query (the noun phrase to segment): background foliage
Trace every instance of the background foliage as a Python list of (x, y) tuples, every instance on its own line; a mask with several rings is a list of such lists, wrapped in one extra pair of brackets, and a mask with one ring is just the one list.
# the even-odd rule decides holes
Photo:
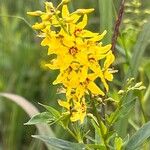
[[(51, 84), (55, 77), (57, 72), (47, 70), (43, 65), (48, 58), (46, 55), (46, 50), (39, 45), (39, 39), (35, 37), (35, 32), (32, 30), (30, 25), (35, 21), (25, 14), (27, 11), (40, 9), (44, 6), (43, 4), (44, 0), (25, 0), (27, 1), (20, 0), (18, 1), (2, 0), (0, 2), (0, 91), (14, 93), (23, 96), (29, 100), (42, 111), (42, 108), (37, 103), (39, 102), (60, 108), (57, 103), (56, 87)], [(141, 0), (141, 6), (137, 5), (137, 4), (126, 1), (124, 17), (120, 29), (118, 41), (114, 52), (117, 58), (114, 67), (118, 70), (113, 83), (111, 86), (111, 96), (116, 99), (118, 99), (117, 90), (122, 88), (126, 79), (130, 77), (134, 77), (136, 81), (142, 81), (147, 88), (141, 94), (134, 92), (128, 97), (127, 101), (130, 101), (133, 95), (139, 96), (135, 106), (129, 115), (123, 117), (121, 121), (117, 124), (116, 129), (121, 137), (125, 138), (126, 133), (131, 134), (138, 129), (144, 123), (150, 120), (150, 114), (149, 110), (150, 102), (150, 84), (149, 86), (150, 78), (150, 55), (149, 51), (150, 47), (150, 30), (149, 28), (150, 24), (149, 20), (150, 12), (150, 4), (149, 0)], [(13, 103), (5, 99), (0, 98), (0, 149), (16, 150), (17, 149), (46, 149), (42, 143), (30, 137), (30, 135), (37, 132), (34, 127), (26, 126), (22, 125), (29, 119), (25, 112)], [(102, 32), (105, 28), (108, 32), (108, 33), (103, 42), (106, 43), (110, 42), (114, 31), (114, 27), (121, 0), (72, 0), (70, 7), (71, 10), (81, 7), (86, 8), (95, 8), (95, 12), (90, 16), (89, 28), (94, 31), (98, 31)], [(71, 139), (62, 129), (55, 125), (52, 127), (56, 136), (65, 139)], [(145, 149), (150, 149), (150, 145), (145, 145)], [(114, 105), (107, 105), (113, 109)], [(54, 4), (59, 1), (53, 0)]]

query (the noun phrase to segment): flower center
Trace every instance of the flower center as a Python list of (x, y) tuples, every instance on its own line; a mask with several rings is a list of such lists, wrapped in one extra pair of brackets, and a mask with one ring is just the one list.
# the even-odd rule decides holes
[(79, 50), (75, 47), (71, 47), (69, 50), (69, 53), (74, 56), (78, 51)]
[(95, 58), (91, 57), (92, 58), (88, 58), (88, 61), (92, 63), (95, 62)]
[(77, 36), (81, 33), (82, 29), (76, 29), (74, 32), (74, 36)]

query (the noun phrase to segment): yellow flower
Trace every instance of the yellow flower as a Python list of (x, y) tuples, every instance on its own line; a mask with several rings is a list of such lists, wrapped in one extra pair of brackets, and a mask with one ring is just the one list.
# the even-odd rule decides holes
[(84, 119), (86, 116), (86, 108), (87, 110), (85, 100), (81, 99), (83, 100), (80, 102), (75, 101), (74, 104), (74, 106), (71, 111), (71, 117), (70, 118), (72, 122), (74, 122), (80, 120), (82, 125), (83, 121), (84, 123)]
[(115, 58), (113, 54), (112, 55), (112, 51), (111, 51), (107, 54), (106, 59), (106, 61), (105, 59), (103, 70), (105, 79), (109, 80), (107, 81), (112, 81), (113, 80), (113, 76), (109, 67), (110, 67), (110, 65), (114, 62)]
[(68, 24), (69, 28), (68, 26), (69, 30), (69, 32), (72, 36), (77, 37), (83, 37), (81, 38), (89, 37), (93, 37), (98, 35), (98, 33), (94, 33), (88, 30), (84, 29), (86, 27), (88, 18), (87, 19), (87, 14), (85, 14), (82, 19), (82, 21), (78, 22), (80, 23), (75, 24), (71, 22), (72, 23)]
[(70, 115), (70, 120), (73, 122), (80, 121), (82, 125), (83, 121), (84, 123), (84, 119), (86, 116), (86, 111), (87, 107), (86, 106), (85, 99), (83, 98), (82, 97), (81, 101), (76, 101), (72, 100), (72, 102), (68, 102), (61, 100), (58, 101), (59, 105), (67, 109), (67, 111)]
[(63, 5), (62, 7), (62, 11), (61, 16), (62, 14), (62, 20), (68, 23), (73, 22), (71, 23), (75, 23), (80, 19), (81, 15), (74, 14), (72, 13), (71, 15), (68, 9), (68, 6), (67, 5)]
[(94, 81), (95, 81), (95, 80), (98, 76), (96, 74), (92, 73), (93, 74), (88, 74), (87, 77), (84, 82), (79, 83), (81, 84), (76, 88), (76, 94), (79, 98), (85, 95), (85, 91), (86, 92), (90, 91), (91, 94), (96, 95), (100, 95), (104, 96), (104, 92), (100, 89), (101, 88), (97, 86)]
[[(106, 33), (106, 30), (101, 34), (92, 32), (86, 29), (86, 27), (88, 20), (88, 14), (92, 12), (95, 9), (78, 9), (74, 12), (70, 13), (67, 5), (70, 0), (62, 0), (60, 4), (56, 7), (53, 6), (53, 3), (49, 2), (45, 2), (45, 12), (39, 11), (32, 12), (28, 12), (28, 14), (34, 16), (38, 16), (41, 18), (41, 22), (34, 24), (33, 28), (40, 31), (39, 37), (43, 38), (41, 45), (44, 46), (48, 46), (48, 55), (52, 55), (53, 60), (52, 58), (46, 66), (54, 70), (59, 70), (59, 74), (53, 84), (62, 84), (65, 91), (66, 101), (58, 101), (59, 105), (65, 108), (70, 115), (71, 122), (80, 121), (82, 124), (86, 115), (87, 108), (85, 100), (85, 96), (92, 94), (96, 96), (98, 95), (103, 96), (105, 95), (104, 91), (108, 92), (109, 88), (107, 81), (112, 81), (113, 77), (112, 73), (113, 73), (110, 67), (115, 59), (114, 55), (112, 53), (111, 48), (111, 44), (103, 46), (101, 41)], [(98, 84), (95, 81), (96, 79), (100, 79)]]

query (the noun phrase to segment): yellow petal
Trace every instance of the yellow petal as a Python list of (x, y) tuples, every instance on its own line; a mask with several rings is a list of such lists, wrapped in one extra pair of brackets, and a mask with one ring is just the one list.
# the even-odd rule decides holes
[(63, 5), (62, 8), (62, 18), (65, 18), (69, 16), (69, 12), (68, 7), (67, 5)]
[(58, 100), (58, 104), (63, 107), (67, 109), (68, 110), (70, 110), (70, 104), (67, 102), (60, 100)]
[(87, 66), (83, 66), (81, 70), (80, 81), (81, 82), (85, 81), (86, 77), (87, 79), (88, 67)]
[(80, 19), (81, 15), (79, 15), (72, 13), (74, 14), (70, 14), (70, 16), (69, 16), (72, 21), (73, 19), (73, 22), (71, 22), (75, 24), (79, 19)]
[(87, 25), (87, 17), (86, 13), (83, 17), (82, 21), (77, 24), (77, 28), (82, 29)]
[(51, 40), (47, 37), (43, 39), (41, 43), (41, 46), (45, 46), (49, 45), (50, 41)]
[(72, 71), (70, 75), (71, 75), (70, 82), (72, 87), (75, 88), (78, 86), (79, 82), (79, 78), (78, 74), (74, 71)]
[(41, 19), (44, 21), (48, 21), (52, 16), (52, 14), (48, 13), (50, 14), (45, 14), (41, 15)]
[(79, 85), (76, 90), (76, 95), (79, 99), (83, 96), (84, 96), (86, 90), (84, 86), (80, 85)]
[[(105, 78), (101, 69), (99, 65), (98, 67), (98, 63), (96, 67), (94, 64), (90, 66), (91, 68), (95, 73), (101, 80), (104, 85), (104, 86), (106, 89), (106, 91), (108, 91), (108, 87), (109, 89), (107, 82), (106, 84)], [(95, 78), (96, 78), (96, 77), (95, 76)]]
[(107, 45), (102, 47), (101, 46), (97, 46), (98, 53), (101, 54), (105, 54), (111, 49), (112, 45), (110, 44)]
[(106, 78), (108, 81), (112, 81), (113, 80), (113, 76), (107, 69), (104, 73), (105, 80)]
[(90, 31), (86, 30), (83, 30), (83, 31), (82, 35), (83, 33), (82, 37), (94, 37), (98, 35), (98, 33), (94, 33)]
[(61, 74), (59, 74), (56, 79), (53, 83), (53, 85), (59, 84), (62, 83), (62, 82), (65, 78), (66, 77)]
[(96, 36), (88, 40), (90, 41), (97, 42), (95, 41), (100, 41), (102, 38), (103, 40), (103, 38), (107, 32), (106, 30), (101, 34)]
[(64, 38), (63, 39), (63, 43), (65, 46), (70, 47), (70, 48), (74, 46), (74, 40), (71, 38), (73, 37), (67, 36)]
[(44, 23), (43, 22), (41, 23), (35, 23), (32, 27), (33, 29), (38, 30), (44, 29), (46, 27)]
[(93, 82), (90, 82), (87, 87), (88, 87), (88, 88), (92, 93), (96, 95), (100, 95), (104, 96), (105, 95), (103, 91)]
[(107, 54), (106, 59), (104, 63), (104, 68), (106, 69), (107, 68), (114, 62), (115, 58), (113, 54), (112, 55), (112, 51), (111, 51)]

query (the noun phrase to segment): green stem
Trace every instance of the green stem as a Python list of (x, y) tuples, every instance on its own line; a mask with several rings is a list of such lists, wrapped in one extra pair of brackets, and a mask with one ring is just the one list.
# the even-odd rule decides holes
[[(141, 108), (141, 110), (143, 117), (144, 122), (145, 124), (148, 120), (144, 110), (143, 103), (144, 96), (142, 90), (140, 93), (139, 103)], [(140, 80), (143, 81), (144, 81), (144, 79), (143, 70), (141, 68), (140, 75)]]
[(147, 118), (145, 113), (144, 110), (142, 102), (142, 99), (139, 99), (139, 102), (142, 113), (144, 121), (145, 124), (147, 122)]
[(74, 133), (68, 128), (65, 129), (79, 142), (78, 139)]
[(91, 98), (93, 109), (94, 112), (98, 122), (99, 127), (101, 131), (102, 136), (104, 144), (106, 148), (106, 150), (108, 149), (107, 144), (105, 138), (105, 136), (102, 125), (100, 114), (99, 114), (95, 105), (94, 99)]

